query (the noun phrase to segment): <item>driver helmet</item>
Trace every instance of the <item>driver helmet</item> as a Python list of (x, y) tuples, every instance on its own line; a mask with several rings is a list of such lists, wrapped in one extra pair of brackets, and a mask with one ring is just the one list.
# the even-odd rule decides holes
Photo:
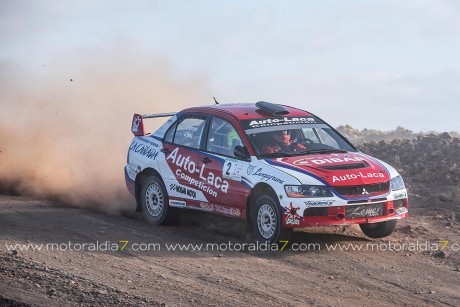
[(277, 131), (274, 131), (273, 133), (273, 137), (276, 142), (280, 144), (288, 144), (291, 138), (290, 135), (290, 130), (281, 130)]

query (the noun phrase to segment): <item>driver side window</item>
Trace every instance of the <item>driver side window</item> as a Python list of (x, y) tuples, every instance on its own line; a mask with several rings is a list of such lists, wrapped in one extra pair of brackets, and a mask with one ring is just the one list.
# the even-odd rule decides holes
[(173, 143), (179, 145), (193, 148), (198, 149), (200, 148), (202, 134), (204, 129), (205, 123), (205, 119), (199, 118), (186, 118), (180, 122), (177, 126), (174, 138)]
[(235, 157), (234, 153), (235, 147), (239, 145), (243, 147), (243, 143), (241, 139), (233, 125), (229, 121), (216, 117), (212, 117), (207, 140), (207, 146), (206, 150), (210, 152), (219, 154), (231, 157)]

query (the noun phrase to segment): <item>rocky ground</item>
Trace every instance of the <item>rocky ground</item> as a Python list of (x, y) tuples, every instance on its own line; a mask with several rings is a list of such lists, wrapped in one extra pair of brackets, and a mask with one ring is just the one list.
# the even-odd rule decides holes
[[(419, 136), (435, 135), (439, 135), (441, 133), (435, 132), (419, 132), (417, 133), (408, 129), (398, 126), (396, 129), (388, 131), (384, 131), (373, 129), (355, 129), (349, 125), (346, 125), (335, 128), (344, 135), (355, 144), (364, 142), (377, 141), (391, 141), (395, 139), (415, 139)], [(452, 131), (447, 133), (452, 137), (460, 138), (460, 134), (456, 131)]]
[[(262, 305), (302, 305), (311, 304), (324, 306), (355, 305), (460, 306), (460, 212), (460, 168), (460, 140), (451, 134), (426, 134), (400, 139), (391, 139), (357, 142), (360, 149), (395, 166), (404, 177), (410, 193), (410, 218), (399, 222), (395, 233), (389, 238), (374, 240), (366, 238), (356, 226), (341, 228), (310, 228), (297, 232), (283, 251), (223, 251), (211, 250), (167, 251), (166, 244), (192, 244), (223, 243), (242, 244), (253, 241), (243, 230), (242, 224), (231, 219), (195, 212), (182, 212), (177, 226), (157, 227), (144, 223), (135, 213), (119, 216), (81, 209), (65, 207), (57, 203), (18, 196), (0, 196), (0, 306), (60, 306), (121, 305), (134, 306), (177, 305), (181, 306)], [(114, 250), (52, 250), (40, 247), (48, 243), (65, 244), (70, 243), (116, 245)], [(135, 250), (134, 245), (153, 244), (154, 251)], [(296, 247), (315, 244), (310, 250), (293, 251)], [(370, 244), (378, 244), (378, 250), (366, 248)], [(30, 246), (26, 250), (15, 243)], [(332, 246), (336, 246), (336, 250), (327, 250)], [(120, 250), (127, 240), (126, 247)]]
[(360, 150), (370, 155), (378, 158), (397, 168), (400, 173), (403, 177), (410, 192), (413, 196), (410, 201), (415, 207), (425, 209), (425, 212), (434, 213), (451, 213), (454, 219), (460, 219), (460, 138), (453, 137), (448, 133), (438, 134), (419, 135), (415, 138), (411, 139), (395, 139), (387, 141), (383, 140), (379, 141), (363, 142), (357, 145)]
[[(236, 228), (233, 220), (199, 213), (183, 216), (184, 222), (168, 227), (153, 227), (134, 217), (113, 216), (81, 209), (66, 208), (21, 197), (0, 197), (0, 304), (10, 306), (115, 305), (211, 305), (292, 305), (312, 304), (329, 306), (358, 304), (363, 305), (413, 305), (430, 306), (437, 305), (458, 306), (460, 302), (459, 284), (460, 276), (460, 252), (452, 248), (460, 242), (460, 228), (457, 221), (451, 220), (452, 226), (442, 225), (452, 217), (420, 214), (416, 209), (409, 220), (400, 223), (395, 233), (389, 239), (371, 240), (364, 237), (358, 227), (309, 229), (294, 234), (291, 244), (317, 244), (321, 247), (308, 251), (293, 251), (290, 244), (282, 251), (168, 251), (164, 248), (158, 250), (140, 251), (132, 249), (135, 243), (155, 243), (163, 246), (167, 243), (204, 244), (211, 242), (222, 244), (230, 241), (234, 244), (247, 242), (243, 231)], [(69, 241), (82, 243), (113, 242), (118, 244), (118, 250), (101, 251), (63, 250), (9, 250), (6, 244), (28, 244), (65, 243)], [(327, 250), (327, 246), (365, 245), (369, 243), (381, 244), (381, 250)], [(125, 250), (120, 251), (120, 239), (130, 241)], [(419, 249), (401, 248), (405, 244), (409, 246), (419, 244)], [(448, 246), (440, 252), (444, 239), (449, 241)]]

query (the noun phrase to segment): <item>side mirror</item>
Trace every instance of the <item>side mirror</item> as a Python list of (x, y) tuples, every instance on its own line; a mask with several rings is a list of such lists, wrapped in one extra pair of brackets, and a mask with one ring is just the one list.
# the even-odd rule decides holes
[(240, 145), (239, 145), (235, 147), (234, 152), (234, 156), (241, 159), (249, 159), (249, 153), (246, 147), (244, 147)]

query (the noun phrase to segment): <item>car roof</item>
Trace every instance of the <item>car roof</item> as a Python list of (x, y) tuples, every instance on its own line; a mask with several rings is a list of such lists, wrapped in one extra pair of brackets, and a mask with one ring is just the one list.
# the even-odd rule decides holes
[[(256, 119), (273, 118), (274, 116), (268, 113), (261, 110), (257, 107), (255, 103), (231, 103), (227, 104), (219, 104), (207, 106), (194, 107), (185, 109), (179, 113), (209, 113), (213, 114), (222, 113), (226, 113), (231, 115), (239, 120), (249, 120)], [(292, 107), (283, 105), (279, 105), (284, 107), (289, 112), (285, 117), (295, 117), (314, 116), (309, 112)]]

